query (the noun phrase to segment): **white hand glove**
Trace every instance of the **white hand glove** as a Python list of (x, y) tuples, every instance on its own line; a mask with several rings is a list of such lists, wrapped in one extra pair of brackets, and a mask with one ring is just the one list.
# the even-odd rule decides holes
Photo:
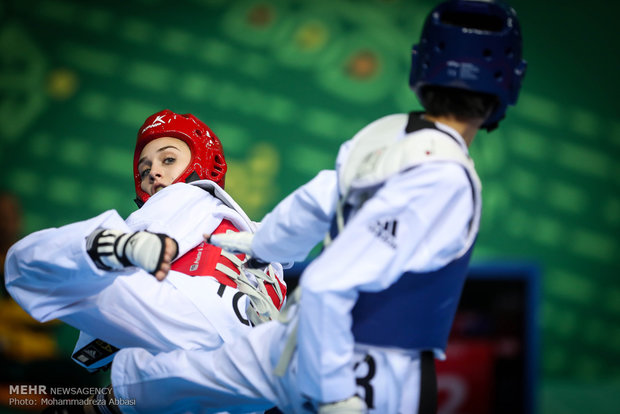
[[(164, 259), (164, 252), (167, 235), (143, 231), (132, 233), (126, 233), (116, 230), (107, 230), (97, 229), (87, 239), (87, 250), (91, 258), (97, 267), (106, 270), (119, 270), (125, 267), (137, 266), (153, 274), (159, 269)], [(176, 250), (178, 254), (178, 243)]]
[(250, 256), (254, 255), (251, 247), (254, 234), (249, 232), (241, 231), (243, 232), (233, 232), (231, 231), (226, 233), (214, 234), (207, 238), (207, 242), (213, 245), (223, 248), (223, 249), (233, 253), (243, 253)]
[(324, 404), (320, 404), (318, 410), (318, 414), (363, 414), (367, 413), (367, 408), (365, 402), (358, 396), (354, 396), (344, 400), (332, 403)]

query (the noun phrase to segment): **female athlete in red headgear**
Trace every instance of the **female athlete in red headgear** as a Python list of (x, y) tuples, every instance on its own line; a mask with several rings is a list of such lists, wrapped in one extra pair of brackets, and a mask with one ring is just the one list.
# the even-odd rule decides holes
[[(136, 201), (140, 206), (154, 193), (151, 182), (156, 180), (156, 176), (149, 177), (148, 172), (153, 169), (148, 168), (150, 160), (144, 158), (144, 148), (153, 145), (153, 141), (158, 140), (165, 137), (182, 141), (187, 146), (182, 149), (189, 149), (190, 155), (186, 165), (180, 166), (178, 162), (176, 166), (180, 169), (179, 174), (166, 185), (178, 182), (188, 182), (198, 180), (211, 180), (224, 189), (225, 177), (227, 167), (221, 142), (215, 134), (207, 125), (191, 114), (177, 114), (169, 110), (163, 110), (148, 117), (140, 129), (138, 133), (133, 162), (135, 186), (137, 197)], [(163, 188), (159, 185), (155, 190)]]
[(239, 336), (254, 325), (275, 317), (283, 303), (286, 292), (280, 264), (270, 264), (261, 269), (246, 269), (244, 255), (235, 255), (204, 242), (203, 235), (234, 231), (255, 232), (256, 225), (223, 189), (227, 167), (221, 143), (213, 131), (193, 115), (163, 110), (148, 117), (138, 133), (133, 164), (136, 195), (141, 207), (124, 220), (116, 210), (109, 210), (91, 219), (30, 234), (11, 247), (6, 260), (6, 286), (13, 298), (38, 321), (59, 319), (82, 331), (73, 356), (74, 361), (92, 371), (108, 365), (117, 349), (127, 347), (143, 347), (154, 353), (176, 349), (215, 348)]

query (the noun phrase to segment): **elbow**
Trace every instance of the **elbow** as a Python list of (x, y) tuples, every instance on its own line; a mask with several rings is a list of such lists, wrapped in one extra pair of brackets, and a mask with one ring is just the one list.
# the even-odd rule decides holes
[(48, 307), (45, 303), (54, 296), (47, 290), (42, 287), (34, 281), (24, 276), (23, 266), (20, 266), (19, 256), (10, 250), (6, 258), (4, 273), (5, 288), (13, 300), (34, 319), (40, 322), (46, 322), (55, 318), (51, 314)]
[(14, 285), (7, 285), (7, 290), (14, 301), (29, 315), (38, 322), (47, 322), (55, 318), (51, 316), (49, 312), (46, 312), (42, 309), (46, 306), (41, 306), (40, 300), (36, 300), (39, 298), (34, 298), (30, 292)]

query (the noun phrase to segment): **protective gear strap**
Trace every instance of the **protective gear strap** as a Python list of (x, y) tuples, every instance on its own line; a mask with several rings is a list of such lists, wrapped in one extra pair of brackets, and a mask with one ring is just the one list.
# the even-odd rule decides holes
[[(210, 242), (217, 236), (233, 236), (240, 233), (230, 221), (224, 219), (218, 227), (214, 230), (208, 243), (203, 242), (173, 263), (170, 269), (192, 276), (208, 276), (213, 277), (221, 283), (238, 289), (243, 293), (247, 294), (250, 299), (249, 303), (248, 316), (255, 325), (276, 317), (283, 304), (286, 293), (286, 286), (277, 278), (276, 273), (271, 264), (250, 260), (243, 254), (234, 254)], [(251, 236), (251, 233), (241, 232)]]
[[(285, 375), (287, 369), (291, 361), (295, 350), (297, 346), (297, 338), (298, 322), (295, 318), (294, 325), (283, 349), (279, 360), (274, 370), (274, 375), (281, 377)], [(301, 298), (302, 291), (299, 285), (289, 296), (287, 304), (282, 310), (278, 318), (279, 321), (285, 324), (290, 324), (293, 320), (292, 313), (297, 309), (297, 305)]]
[[(239, 273), (220, 263), (216, 264), (216, 269), (224, 273), (235, 282), (239, 291), (245, 294), (249, 297), (249, 307), (247, 315), (251, 322), (255, 325), (274, 319), (279, 315), (279, 311), (273, 302), (281, 304), (284, 299), (280, 284), (276, 277), (273, 276), (274, 272), (270, 265), (266, 270), (245, 268), (239, 258), (222, 249), (221, 255), (231, 260), (234, 264), (238, 266)], [(274, 289), (277, 299), (273, 299), (267, 290), (266, 283)], [(256, 286), (246, 277), (246, 272), (254, 276), (256, 282)]]

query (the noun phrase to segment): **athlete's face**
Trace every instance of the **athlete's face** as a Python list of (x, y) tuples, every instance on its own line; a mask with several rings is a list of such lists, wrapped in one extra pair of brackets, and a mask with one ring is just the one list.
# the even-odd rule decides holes
[(163, 188), (173, 183), (187, 167), (191, 159), (191, 152), (189, 146), (183, 141), (179, 139), (170, 137), (162, 137), (149, 142), (143, 149), (140, 155), (138, 165), (138, 169), (141, 179), (141, 189), (151, 196)]

